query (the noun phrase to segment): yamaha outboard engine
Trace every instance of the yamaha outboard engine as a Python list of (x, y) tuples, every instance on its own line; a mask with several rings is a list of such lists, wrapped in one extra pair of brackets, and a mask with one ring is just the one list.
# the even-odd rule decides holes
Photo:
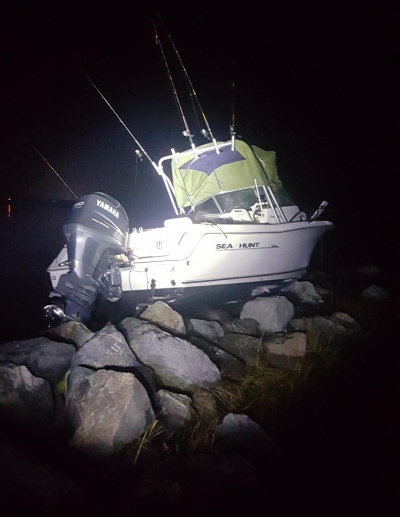
[[(69, 272), (61, 276), (53, 296), (62, 296), (65, 300), (64, 314), (56, 305), (50, 305), (45, 308), (48, 316), (60, 319), (60, 315), (66, 319), (78, 320), (87, 323), (90, 317), (97, 295), (101, 294), (114, 300), (121, 297), (122, 293), (119, 269), (111, 256), (127, 252), (125, 248), (128, 234), (129, 224), (127, 215), (120, 203), (110, 196), (102, 193), (97, 192), (82, 197), (74, 204), (70, 218), (64, 226), (63, 230), (67, 243)], [(107, 269), (108, 279), (103, 275)]]

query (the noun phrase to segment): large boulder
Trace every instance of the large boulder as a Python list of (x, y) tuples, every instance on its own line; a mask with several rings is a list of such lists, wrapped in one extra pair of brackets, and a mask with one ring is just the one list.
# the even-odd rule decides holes
[[(206, 452), (186, 455), (171, 455), (156, 463), (146, 470), (146, 475), (139, 479), (136, 486), (137, 492), (132, 498), (132, 505), (135, 515), (158, 516), (184, 516), (191, 517), (224, 515), (233, 517), (241, 515), (260, 515), (260, 509), (265, 502), (265, 496), (253, 465), (239, 454), (230, 452)], [(259, 496), (260, 492), (264, 496), (264, 500)]]
[(330, 317), (335, 321), (350, 331), (353, 331), (354, 334), (359, 334), (361, 331), (361, 327), (358, 322), (347, 313), (343, 312), (334, 312), (336, 313), (332, 313)]
[(52, 430), (53, 425), (53, 399), (52, 390), (50, 382), (43, 378), (35, 377), (26, 366), (9, 363), (0, 364), (0, 415), (2, 419), (14, 425), (16, 425), (30, 432), (39, 432)]
[(162, 301), (158, 301), (151, 305), (150, 305), (141, 313), (140, 318), (147, 320), (167, 330), (176, 335), (186, 335), (186, 329), (183, 318), (179, 313), (174, 310), (166, 303)]
[(369, 278), (378, 276), (379, 272), (380, 272), (378, 267), (372, 265), (368, 265), (366, 266), (362, 266), (357, 269), (357, 274), (361, 277), (365, 278)]
[(25, 365), (31, 373), (37, 377), (41, 377), (48, 380), (55, 385), (62, 379), (69, 368), (72, 357), (75, 352), (74, 346), (70, 344), (62, 343), (51, 341), (45, 337), (39, 337), (31, 339), (6, 343), (0, 346), (0, 362), (9, 362), (20, 365)]
[(192, 397), (195, 410), (200, 419), (203, 424), (211, 426), (217, 422), (219, 415), (215, 394), (211, 390), (199, 389), (193, 393)]
[(80, 348), (80, 347), (94, 336), (94, 333), (87, 328), (82, 322), (74, 321), (68, 321), (61, 324), (55, 327), (52, 327), (43, 332), (42, 335), (49, 338), (50, 340), (59, 341), (65, 342), (73, 344), (76, 348)]
[(71, 371), (68, 385), (67, 396), (68, 410), (71, 416), (75, 431), (70, 443), (72, 447), (76, 448), (85, 454), (92, 457), (106, 457), (121, 450), (125, 446), (141, 435), (154, 419), (154, 414), (150, 400), (143, 386), (133, 374), (108, 370), (92, 371), (82, 367), (78, 367)]
[(261, 338), (239, 334), (225, 334), (223, 338), (220, 341), (219, 346), (224, 350), (235, 357), (243, 361), (250, 366), (254, 366), (258, 364), (260, 360), (264, 359), (266, 355), (266, 350)]
[(191, 336), (188, 339), (192, 344), (202, 350), (218, 368), (224, 377), (234, 378), (238, 379), (244, 375), (244, 364), (238, 359), (218, 346), (199, 337)]
[(265, 344), (266, 344), (268, 364), (273, 367), (293, 370), (297, 368), (306, 354), (306, 333), (296, 332), (295, 333), (279, 334), (270, 337)]
[(322, 297), (318, 292), (312, 283), (308, 281), (296, 281), (291, 284), (283, 289), (283, 293), (294, 305), (317, 306), (324, 302), (323, 301)]
[(153, 369), (158, 383), (160, 387), (172, 389), (178, 391), (190, 393), (201, 387), (206, 388), (211, 388), (216, 386), (220, 380), (220, 375), (219, 371), (206, 354), (187, 341), (169, 334), (150, 324), (134, 318), (125, 318), (119, 325), (127, 340), (130, 347), (139, 361)]
[(253, 462), (262, 462), (273, 457), (277, 454), (278, 450), (276, 443), (258, 424), (245, 414), (236, 414), (230, 413), (224, 417), (221, 424), (216, 427), (215, 432), (215, 440), (217, 445), (224, 450), (235, 451), (240, 453), (247, 459)]
[(365, 337), (362, 333), (358, 323), (346, 313), (335, 313), (329, 317), (321, 316), (298, 318), (292, 319), (289, 326), (290, 330), (298, 332), (306, 332), (310, 342), (315, 341), (322, 340), (323, 344), (328, 345), (339, 345), (344, 343), (357, 341)]
[(256, 319), (246, 318), (240, 319), (236, 318), (223, 324), (223, 329), (225, 333), (233, 333), (244, 334), (254, 336), (260, 336), (261, 332), (259, 327), (259, 323)]
[(218, 322), (214, 321), (208, 321), (197, 319), (190, 319), (187, 323), (188, 334), (193, 336), (197, 336), (218, 344), (219, 339), (223, 337), (224, 332), (221, 326)]
[(121, 371), (128, 371), (134, 374), (143, 385), (151, 396), (153, 392), (157, 391), (153, 370), (143, 364), (137, 359), (128, 345), (123, 335), (117, 330), (115, 326), (108, 324), (102, 329), (94, 334), (93, 338), (84, 344), (75, 354), (71, 362), (71, 370), (78, 366), (85, 366), (92, 369), (111, 368), (117, 368)]
[(193, 419), (194, 413), (192, 406), (190, 397), (182, 394), (173, 393), (167, 390), (159, 390), (155, 397), (157, 408), (159, 412), (157, 417), (161, 419), (166, 429), (168, 436), (181, 429)]
[(210, 308), (204, 312), (204, 319), (208, 321), (214, 321), (218, 322), (221, 326), (232, 319), (231, 315), (226, 311), (221, 309), (216, 309)]
[(376, 285), (371, 285), (362, 292), (361, 297), (362, 301), (371, 301), (380, 303), (384, 303), (389, 301), (389, 295), (387, 290), (383, 288)]
[(68, 515), (83, 499), (93, 510), (96, 502), (88, 489), (81, 485), (68, 474), (59, 469), (54, 465), (47, 465), (43, 459), (34, 454), (27, 453), (26, 448), (1, 440), (0, 445), (0, 480), (1, 492), (4, 498), (2, 505), (2, 513), (9, 516), (26, 515)]
[(96, 369), (113, 366), (126, 367), (134, 367), (140, 364), (129, 347), (123, 335), (112, 325), (106, 325), (104, 328), (94, 334), (92, 338), (83, 345), (75, 354), (71, 362), (71, 369), (78, 365), (87, 366)]
[(285, 296), (273, 296), (271, 297), (260, 297), (246, 303), (244, 306), (240, 315), (240, 319), (249, 318), (256, 319), (259, 323), (259, 329), (263, 332), (273, 333), (283, 331), (294, 315), (294, 306)]

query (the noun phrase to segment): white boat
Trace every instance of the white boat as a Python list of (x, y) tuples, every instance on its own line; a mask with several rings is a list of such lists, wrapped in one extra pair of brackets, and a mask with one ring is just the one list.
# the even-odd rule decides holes
[[(124, 210), (116, 200), (102, 193), (96, 193), (81, 197), (74, 205), (70, 221), (64, 226), (67, 244), (48, 268), (53, 287), (52, 301), (59, 301), (46, 306), (48, 316), (88, 322), (96, 297), (101, 296), (112, 301), (118, 300), (124, 293), (133, 292), (137, 301), (175, 300), (186, 293), (201, 289), (218, 290), (224, 287), (253, 287), (265, 285), (273, 289), (301, 278), (306, 272), (316, 243), (326, 231), (333, 228), (333, 223), (319, 219), (327, 203), (323, 202), (310, 219), (291, 200), (279, 179), (273, 151), (266, 151), (237, 139), (232, 134), (232, 140), (220, 143), (214, 142), (183, 152), (171, 151), (171, 155), (161, 158), (155, 168), (163, 181), (177, 217), (165, 220), (163, 227), (148, 229), (135, 229), (129, 233), (128, 219)], [(168, 161), (171, 169), (167, 174), (163, 168)]]

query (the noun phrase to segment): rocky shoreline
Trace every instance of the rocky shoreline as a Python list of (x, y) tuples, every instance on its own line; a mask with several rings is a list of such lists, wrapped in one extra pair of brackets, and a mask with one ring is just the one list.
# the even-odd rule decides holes
[[(179, 311), (160, 301), (119, 321), (111, 321), (96, 332), (72, 321), (46, 331), (36, 338), (0, 344), (0, 356), (1, 484), (14, 511), (36, 507), (41, 511), (68, 513), (82, 503), (102, 514), (130, 515), (137, 510), (142, 516), (155, 513), (204, 515), (205, 510), (236, 512), (266, 510), (284, 515), (296, 497), (304, 496), (304, 474), (319, 486), (320, 481), (310, 467), (321, 469), (317, 451), (326, 456), (327, 464), (337, 461), (332, 455), (338, 444), (324, 444), (327, 422), (332, 421), (327, 437), (338, 431), (335, 410), (342, 426), (343, 410), (352, 430), (352, 415), (337, 402), (355, 398), (370, 373), (367, 368), (358, 372), (362, 383), (351, 377), (353, 370), (371, 359), (372, 345), (389, 300), (387, 290), (375, 284), (376, 270), (364, 267), (354, 275), (360, 280), (355, 288), (345, 290), (330, 276), (315, 272), (276, 295), (255, 293), (253, 299), (217, 307), (199, 306)], [(344, 500), (331, 501), (329, 509), (340, 508)], [(355, 382), (354, 393), (344, 393)], [(307, 458), (311, 465), (300, 465)]]

